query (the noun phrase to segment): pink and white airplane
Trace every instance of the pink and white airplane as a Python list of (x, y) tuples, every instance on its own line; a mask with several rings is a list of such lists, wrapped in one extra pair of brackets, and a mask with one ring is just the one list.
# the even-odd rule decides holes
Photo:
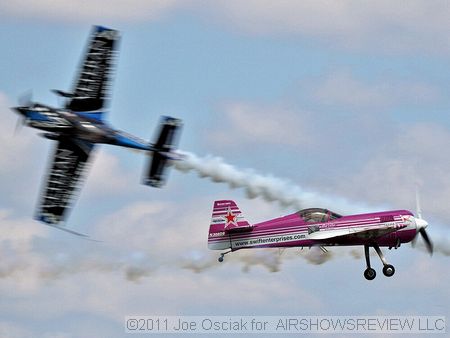
[(376, 271), (370, 266), (369, 247), (373, 247), (382, 261), (384, 275), (390, 277), (395, 273), (394, 266), (388, 264), (379, 246), (397, 249), (401, 244), (413, 241), (420, 232), (425, 242), (426, 247), (431, 255), (433, 251), (433, 245), (425, 230), (428, 225), (426, 221), (422, 219), (420, 210), (416, 218), (409, 210), (399, 210), (344, 216), (337, 214), (326, 209), (316, 208), (305, 209), (289, 215), (262, 222), (253, 225), (246, 221), (236, 203), (230, 200), (220, 200), (214, 202), (211, 224), (209, 229), (208, 248), (214, 250), (229, 250), (220, 254), (218, 261), (222, 262), (225, 254), (242, 249), (259, 248), (275, 248), (320, 246), (324, 251), (326, 246), (349, 246), (360, 245), (364, 246), (367, 269), (364, 272), (364, 277), (369, 280), (373, 280), (376, 276)]

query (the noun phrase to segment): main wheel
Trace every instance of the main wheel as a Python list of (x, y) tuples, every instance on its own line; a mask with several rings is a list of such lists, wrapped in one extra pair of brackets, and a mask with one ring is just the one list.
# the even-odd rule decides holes
[(394, 275), (395, 271), (395, 270), (394, 266), (393, 266), (389, 264), (388, 264), (383, 267), (383, 273), (385, 276), (390, 277)]
[(364, 272), (364, 277), (368, 280), (373, 280), (376, 276), (376, 271), (372, 268), (367, 268)]
[(223, 262), (224, 258), (223, 256), (220, 256), (218, 259), (219, 262)]

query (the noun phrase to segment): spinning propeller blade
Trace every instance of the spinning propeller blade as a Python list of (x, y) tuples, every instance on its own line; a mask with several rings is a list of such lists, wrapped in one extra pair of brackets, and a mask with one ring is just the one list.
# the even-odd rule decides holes
[(12, 109), (14, 110), (20, 115), (17, 121), (14, 131), (14, 135), (17, 135), (19, 131), (20, 131), (22, 126), (26, 124), (26, 117), (25, 113), (27, 109), (33, 105), (32, 97), (32, 92), (33, 91), (29, 90), (28, 91), (21, 95), (18, 99), (19, 106), (17, 107), (13, 107)]
[(416, 213), (419, 219), (422, 219), (422, 213), (420, 201), (420, 196), (418, 187), (416, 185), (416, 192), (415, 190), (416, 200)]
[(433, 244), (430, 239), (424, 227), (419, 230), (419, 232), (424, 240), (427, 250), (431, 256), (433, 253)]
[(422, 217), (422, 212), (420, 204), (420, 198), (418, 188), (416, 188), (416, 213), (417, 217), (415, 219), (417, 232), (415, 237), (414, 238), (411, 243), (414, 248), (416, 243), (419, 232), (424, 241), (427, 250), (432, 256), (433, 252), (433, 244), (427, 233), (425, 229), (428, 225), (428, 221), (427, 223)]

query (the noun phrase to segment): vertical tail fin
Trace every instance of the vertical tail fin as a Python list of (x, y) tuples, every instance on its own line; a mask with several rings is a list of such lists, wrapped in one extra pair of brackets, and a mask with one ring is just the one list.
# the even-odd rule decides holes
[(211, 222), (209, 230), (208, 243), (208, 247), (211, 249), (221, 250), (231, 247), (230, 234), (240, 232), (247, 232), (252, 230), (253, 226), (246, 220), (244, 218), (240, 210), (235, 202), (230, 200), (220, 200), (214, 202)]

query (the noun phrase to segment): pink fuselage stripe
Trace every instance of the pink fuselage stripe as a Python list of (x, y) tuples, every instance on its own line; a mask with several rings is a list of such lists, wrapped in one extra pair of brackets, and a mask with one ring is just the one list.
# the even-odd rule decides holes
[[(236, 246), (233, 245), (233, 250), (255, 248), (298, 247), (305, 247), (318, 245), (325, 246), (351, 246), (368, 244), (367, 239), (361, 238), (344, 238), (339, 240), (333, 239), (320, 241), (308, 239), (302, 239), (294, 241), (273, 243), (264, 244), (258, 245)], [(380, 246), (387, 247), (395, 247), (398, 243), (398, 239), (402, 243), (409, 243), (416, 235), (416, 229), (403, 229), (405, 230), (400, 230), (389, 233), (378, 238), (374, 241)], [(390, 236), (393, 234), (397, 235), (394, 237)]]

